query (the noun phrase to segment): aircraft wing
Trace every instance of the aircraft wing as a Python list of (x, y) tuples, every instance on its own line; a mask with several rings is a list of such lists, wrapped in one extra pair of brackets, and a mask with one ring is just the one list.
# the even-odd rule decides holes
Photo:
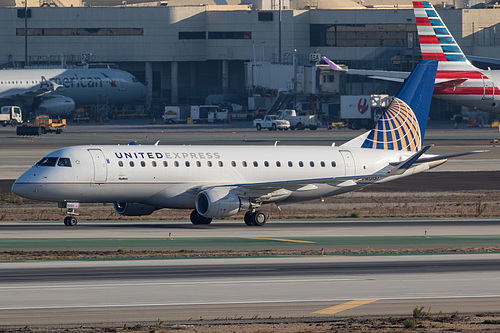
[(322, 58), (333, 70), (347, 72), (348, 74), (355, 75), (367, 76), (369, 78), (379, 79), (382, 80), (396, 82), (403, 82), (409, 76), (410, 72), (389, 71), (377, 70), (352, 69), (345, 69), (339, 66), (329, 59), (324, 56)]
[(31, 88), (27, 89), (19, 89), (3, 92), (5, 93), (0, 94), (0, 99), (13, 100), (20, 100), (18, 99), (27, 100), (33, 100), (33, 99), (53, 92), (57, 90), (61, 86), (54, 82), (50, 81), (51, 85), (47, 87), (41, 88), (39, 86), (35, 86)]

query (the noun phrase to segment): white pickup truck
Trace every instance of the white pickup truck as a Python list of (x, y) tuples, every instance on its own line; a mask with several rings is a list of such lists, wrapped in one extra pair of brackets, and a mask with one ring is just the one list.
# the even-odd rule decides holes
[(290, 127), (290, 122), (286, 120), (280, 119), (278, 119), (278, 117), (274, 115), (269, 115), (264, 117), (264, 119), (256, 119), (252, 122), (258, 131), (259, 131), (264, 128), (266, 128), (270, 130), (288, 130)]
[(293, 131), (293, 129), (302, 130), (308, 128), (311, 130), (316, 130), (321, 124), (319, 118), (315, 115), (308, 114), (304, 112), (300, 114), (295, 110), (291, 109), (286, 109), (282, 110), (279, 110), (277, 113), (280, 118), (290, 121), (290, 127)]

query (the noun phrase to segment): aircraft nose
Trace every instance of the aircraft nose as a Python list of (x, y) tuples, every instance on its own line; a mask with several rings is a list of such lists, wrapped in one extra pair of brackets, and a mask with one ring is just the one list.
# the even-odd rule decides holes
[(147, 94), (147, 89), (146, 85), (145, 85), (141, 83), (139, 83), (140, 85), (139, 93), (140, 93), (141, 98), (145, 98)]
[(15, 181), (11, 188), (12, 192), (19, 196), (27, 198), (31, 197), (30, 196), (30, 194), (33, 194), (34, 189), (33, 184), (30, 184), (28, 180), (26, 178), (25, 174), (23, 174)]
[(19, 196), (23, 196), (24, 193), (23, 188), (25, 188), (25, 187), (18, 183), (17, 179), (12, 186), (11, 188), (12, 192)]

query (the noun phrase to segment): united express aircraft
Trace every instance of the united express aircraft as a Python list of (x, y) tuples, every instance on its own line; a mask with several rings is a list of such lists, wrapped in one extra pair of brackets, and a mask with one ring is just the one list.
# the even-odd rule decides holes
[(48, 154), (16, 180), (12, 188), (15, 194), (31, 199), (58, 202), (60, 207), (67, 208), (66, 226), (77, 224), (75, 209), (79, 207), (79, 203), (114, 203), (115, 210), (120, 214), (130, 216), (148, 215), (161, 208), (192, 209), (191, 220), (193, 224), (208, 224), (215, 218), (225, 218), (245, 211), (244, 220), (247, 225), (262, 226), (267, 220), (266, 214), (260, 210), (261, 206), (268, 203), (283, 204), (322, 198), (361, 189), (371, 184), (382, 183), (428, 170), (445, 162), (447, 158), (475, 152), (460, 153), (453, 155), (425, 155), (430, 146), (422, 147), (438, 61), (423, 61), (418, 64), (389, 107), (372, 130), (340, 146), (195, 146), (128, 145), (122, 146), (76, 146), (59, 149)]
[(7, 104), (20, 104), (32, 106), (36, 109), (41, 109), (45, 113), (52, 115), (68, 115), (75, 110), (75, 105), (98, 104), (98, 103), (123, 104), (138, 102), (146, 97), (147, 88), (129, 73), (121, 70), (106, 68), (93, 68), (91, 69), (34, 69), (0, 70), (0, 102)]

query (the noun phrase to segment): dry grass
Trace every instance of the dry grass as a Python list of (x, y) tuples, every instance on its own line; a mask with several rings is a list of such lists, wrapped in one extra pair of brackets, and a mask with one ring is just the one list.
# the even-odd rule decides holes
[[(376, 218), (399, 217), (428, 217), (432, 218), (445, 217), (497, 217), (500, 210), (500, 191), (468, 191), (466, 192), (426, 192), (414, 193), (408, 192), (386, 193), (355, 192), (328, 198), (323, 203), (320, 200), (281, 206), (281, 211), (274, 205), (267, 205), (263, 208), (273, 219), (311, 219), (334, 218)], [(24, 199), (12, 194), (2, 194), (0, 198), (0, 221), (25, 221), (40, 220), (59, 221), (65, 214), (65, 209), (58, 209), (56, 203), (42, 203)], [(111, 204), (83, 204), (78, 211), (82, 220), (189, 220), (190, 210), (161, 209), (148, 216), (130, 217), (120, 215), (115, 212)], [(228, 219), (242, 219), (244, 214), (239, 214)]]

